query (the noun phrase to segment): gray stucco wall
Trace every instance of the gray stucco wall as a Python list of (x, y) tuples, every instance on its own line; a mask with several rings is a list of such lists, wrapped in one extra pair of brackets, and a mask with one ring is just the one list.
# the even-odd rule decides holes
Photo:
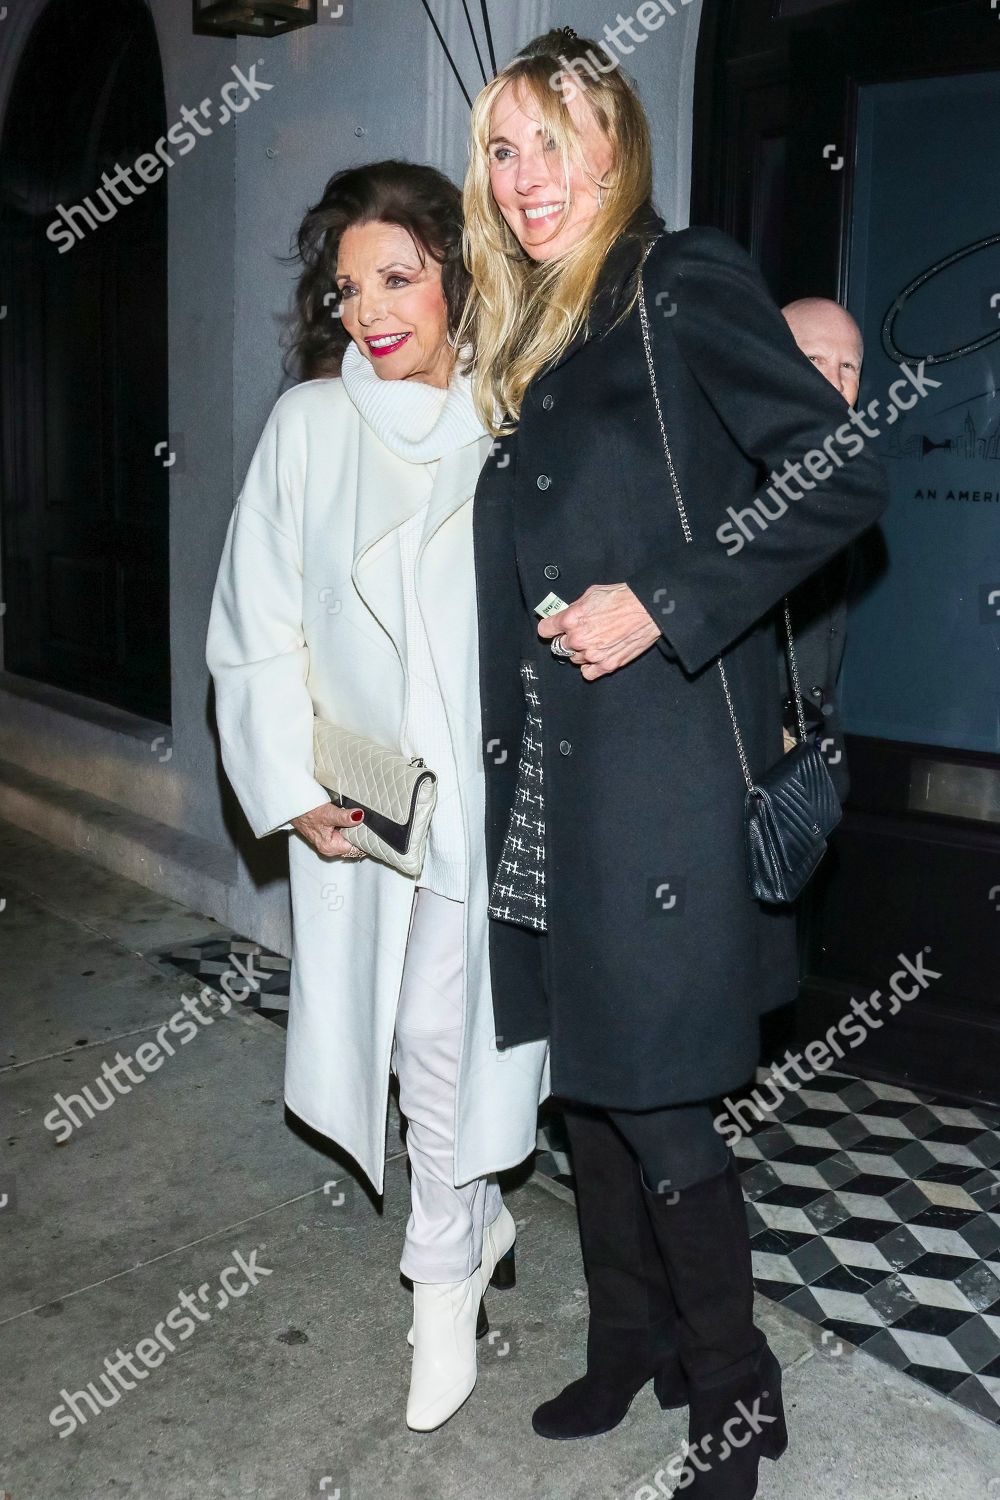
[[(343, 166), (393, 155), (432, 161), (460, 183), (467, 158), (468, 109), (418, 0), (354, 0), (348, 24), (321, 24), (272, 41), (193, 37), (188, 4), (173, 0), (148, 0), (157, 29), (165, 76), (168, 122), (207, 98), (217, 101), (234, 65), (271, 87), (243, 113), (205, 138), (169, 172), (170, 427), (183, 443), (183, 460), (171, 473), (171, 644), (173, 721), (170, 759), (151, 749), (163, 728), (0, 673), (0, 762), (34, 771), (59, 788), (77, 789), (194, 839), (188, 857), (197, 864), (212, 848), (229, 858), (228, 890), (214, 874), (202, 887), (201, 908), (286, 951), (288, 917), (283, 835), (257, 844), (225, 793), (212, 724), (203, 643), (215, 573), (229, 513), (267, 412), (283, 385), (279, 339), (295, 273), (280, 261), (305, 208), (318, 197), (329, 174)], [(676, 13), (634, 48), (623, 64), (637, 80), (655, 132), (657, 205), (673, 227), (687, 222), (692, 86), (701, 0), (675, 0)], [(569, 24), (598, 38), (617, 14), (598, 0), (504, 0), (492, 6), (498, 63), (551, 24)], [(23, 43), (45, 0), (27, 0), (0, 25), (0, 118)], [(431, 0), (471, 91), (479, 74), (458, 0)], [(171, 894), (171, 875), (153, 861), (135, 860), (128, 873)], [(95, 858), (115, 861), (96, 838), (87, 844)]]

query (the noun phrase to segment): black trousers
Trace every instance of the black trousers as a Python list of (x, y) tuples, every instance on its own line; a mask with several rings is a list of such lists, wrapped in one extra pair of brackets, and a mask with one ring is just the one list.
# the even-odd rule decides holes
[(607, 1115), (633, 1151), (640, 1165), (646, 1186), (650, 1191), (662, 1193), (685, 1189), (716, 1176), (726, 1168), (731, 1155), (730, 1149), (713, 1124), (714, 1117), (720, 1110), (714, 1101), (665, 1107), (643, 1111), (608, 1110)]
[(667, 1194), (693, 1186), (716, 1176), (726, 1168), (732, 1153), (712, 1122), (719, 1109), (706, 1102), (641, 1111), (607, 1110), (557, 1097), (570, 1135), (575, 1121), (601, 1121), (614, 1131), (635, 1161), (642, 1180), (649, 1191)]
[[(689, 1187), (718, 1175), (726, 1168), (731, 1157), (730, 1149), (714, 1125), (714, 1118), (722, 1110), (722, 1100), (713, 1097), (701, 1101), (638, 1111), (615, 1109), (600, 1112), (610, 1119), (637, 1158), (646, 1186), (652, 1191), (666, 1194)], [(542, 948), (542, 978), (546, 990), (549, 983), (547, 935)], [(569, 1100), (557, 1099), (564, 1111), (594, 1109)]]

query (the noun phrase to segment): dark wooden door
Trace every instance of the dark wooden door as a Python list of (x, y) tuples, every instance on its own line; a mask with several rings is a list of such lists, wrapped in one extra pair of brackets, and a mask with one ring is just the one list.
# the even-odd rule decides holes
[[(0, 175), (0, 260), (6, 316), (0, 326), (4, 619), (4, 667), (9, 671), (69, 689), (169, 723), (167, 348), (166, 343), (166, 175), (123, 203), (102, 187), (102, 176), (154, 149), (166, 128), (163, 80), (152, 20), (141, 0), (103, 0), (99, 7), (52, 0), (31, 35), (16, 77), (3, 129)], [(83, 231), (72, 245), (49, 236), (62, 206)], [(92, 205), (92, 229), (79, 204)]]
[(866, 335), (866, 366), (859, 405), (885, 394), (906, 350), (913, 368), (925, 354), (941, 386), (874, 444), (890, 472), (893, 496), (884, 526), (861, 548), (859, 597), (852, 603), (842, 693), (852, 788), (843, 823), (805, 905), (803, 929), (804, 998), (770, 1024), (768, 1056), (822, 1035), (858, 1001), (886, 993), (902, 953), (940, 975), (889, 1015), (887, 1007), (845, 1067), (963, 1097), (1000, 1102), (1000, 610), (1000, 329), (1000, 152), (984, 153), (983, 141), (1000, 142), (1000, 13), (970, 0), (707, 0), (699, 50), (692, 222), (715, 223), (736, 236), (757, 259), (779, 304), (804, 295), (828, 296), (849, 305)]

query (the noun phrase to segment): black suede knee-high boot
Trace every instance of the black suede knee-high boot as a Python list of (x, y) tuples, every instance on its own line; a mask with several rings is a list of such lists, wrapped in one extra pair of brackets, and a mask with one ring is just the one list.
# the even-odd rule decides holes
[(603, 1113), (567, 1108), (566, 1120), (574, 1166), (581, 1245), (587, 1278), (590, 1316), (587, 1345), (587, 1372), (534, 1412), (533, 1427), (542, 1436), (555, 1439), (581, 1438), (606, 1432), (620, 1424), (637, 1392), (652, 1378), (657, 1397), (664, 1409), (686, 1404), (687, 1396), (676, 1344), (676, 1314), (668, 1281), (646, 1209), (637, 1160), (623, 1138)]
[(678, 1314), (678, 1343), (688, 1385), (690, 1410), (687, 1465), (695, 1475), (685, 1486), (689, 1500), (750, 1500), (757, 1494), (759, 1457), (779, 1458), (788, 1443), (781, 1393), (781, 1369), (761, 1330), (753, 1324), (753, 1283), (751, 1253), (745, 1206), (736, 1162), (731, 1155), (724, 1172), (667, 1197), (645, 1191), (652, 1224), (669, 1278)]

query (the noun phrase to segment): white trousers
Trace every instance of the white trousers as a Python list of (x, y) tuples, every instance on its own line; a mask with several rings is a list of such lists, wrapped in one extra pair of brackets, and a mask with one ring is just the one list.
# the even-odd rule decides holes
[(420, 886), (416, 888), (397, 1011), (392, 1066), (399, 1080), (400, 1109), (407, 1122), (406, 1146), (411, 1169), (411, 1208), (400, 1265), (402, 1273), (415, 1282), (454, 1282), (466, 1279), (481, 1262), (484, 1224), (492, 1223), (502, 1208), (502, 1198), (495, 1178), (481, 1178), (459, 1188), (453, 1185), (456, 1087), (462, 1027), (464, 904)]

